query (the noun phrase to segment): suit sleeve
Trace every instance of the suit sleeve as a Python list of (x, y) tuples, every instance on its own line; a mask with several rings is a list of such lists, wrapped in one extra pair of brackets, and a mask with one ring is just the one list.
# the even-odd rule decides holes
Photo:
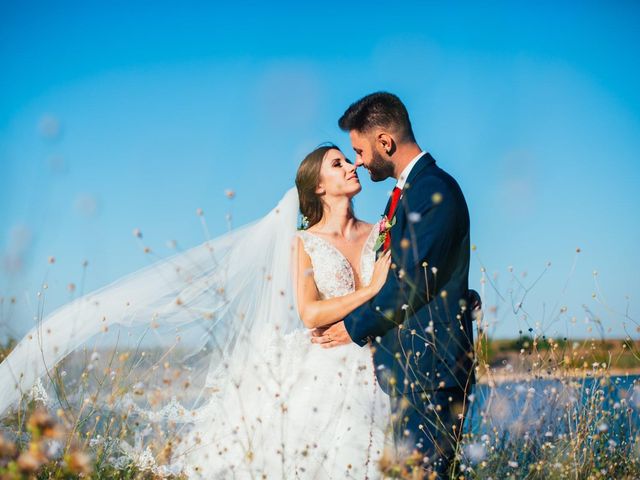
[[(439, 285), (446, 284), (451, 273), (444, 264), (453, 244), (459, 236), (459, 201), (450, 187), (437, 179), (433, 179), (408, 192), (404, 205), (403, 212), (420, 213), (420, 220), (415, 223), (405, 222), (406, 227), (403, 232), (393, 232), (392, 241), (393, 258), (398, 268), (391, 271), (385, 284), (378, 294), (368, 302), (357, 308), (344, 319), (345, 326), (352, 340), (363, 347), (368, 341), (384, 334), (404, 321), (406, 310), (415, 312), (434, 298), (439, 292)], [(401, 249), (401, 241), (404, 237), (409, 240), (409, 248)]]

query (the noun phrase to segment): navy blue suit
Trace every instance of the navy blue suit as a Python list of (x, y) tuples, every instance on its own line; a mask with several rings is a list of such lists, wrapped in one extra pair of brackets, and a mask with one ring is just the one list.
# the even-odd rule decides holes
[[(447, 442), (446, 437), (457, 420), (457, 432), (462, 426), (456, 415), (461, 406), (450, 403), (464, 403), (465, 396), (474, 381), (473, 337), (471, 311), (468, 307), (468, 280), (470, 249), (469, 216), (467, 205), (459, 185), (451, 176), (437, 166), (432, 156), (426, 152), (411, 170), (395, 213), (396, 222), (390, 230), (392, 258), (397, 267), (391, 271), (383, 288), (373, 299), (355, 310), (344, 319), (345, 326), (353, 341), (362, 346), (370, 342), (373, 346), (377, 377), (383, 390), (391, 395), (397, 419), (393, 427), (400, 437), (411, 439), (430, 461), (439, 461), (437, 471), (442, 474), (449, 465), (457, 439)], [(445, 429), (444, 434), (431, 426)]]

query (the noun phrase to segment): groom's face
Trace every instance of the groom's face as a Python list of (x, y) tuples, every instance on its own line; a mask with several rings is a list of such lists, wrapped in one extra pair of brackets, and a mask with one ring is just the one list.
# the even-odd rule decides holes
[(376, 144), (372, 136), (352, 130), (350, 133), (351, 144), (356, 154), (355, 167), (363, 166), (369, 172), (371, 180), (375, 182), (382, 181), (394, 175), (394, 164), (376, 148)]

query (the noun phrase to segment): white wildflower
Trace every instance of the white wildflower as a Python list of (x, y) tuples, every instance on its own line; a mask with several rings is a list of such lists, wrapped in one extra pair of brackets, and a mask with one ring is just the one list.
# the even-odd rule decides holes
[(421, 214), (418, 212), (410, 212), (408, 215), (408, 221), (411, 223), (417, 223), (421, 221)]
[(478, 463), (485, 459), (486, 455), (486, 449), (484, 445), (478, 443), (474, 443), (466, 446), (465, 448), (465, 452), (467, 456), (471, 461), (471, 463)]
[(29, 397), (32, 401), (41, 402), (46, 404), (49, 400), (49, 397), (39, 377), (32, 387), (29, 392)]

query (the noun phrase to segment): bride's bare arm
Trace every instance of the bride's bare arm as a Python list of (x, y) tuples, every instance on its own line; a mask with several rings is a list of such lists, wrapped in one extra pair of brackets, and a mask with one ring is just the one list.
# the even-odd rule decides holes
[(310, 329), (326, 326), (341, 320), (355, 309), (374, 297), (385, 283), (391, 260), (389, 252), (379, 258), (376, 262), (370, 284), (346, 295), (322, 300), (314, 280), (311, 259), (304, 249), (301, 238), (297, 238), (297, 266), (294, 278), (298, 305), (298, 312), (305, 326)]

